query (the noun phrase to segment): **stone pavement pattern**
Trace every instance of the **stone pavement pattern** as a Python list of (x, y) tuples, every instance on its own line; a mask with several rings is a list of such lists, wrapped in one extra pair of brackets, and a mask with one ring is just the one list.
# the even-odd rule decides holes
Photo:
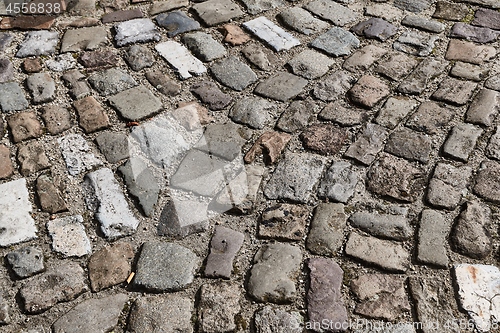
[(500, 315), (499, 224), (500, 184), (500, 0), (196, 0), (68, 0), (59, 15), (7, 16), (8, 1), (0, 2), (0, 257), (0, 332), (32, 333), (65, 332), (257, 332), (347, 332), (364, 333), (499, 332)]

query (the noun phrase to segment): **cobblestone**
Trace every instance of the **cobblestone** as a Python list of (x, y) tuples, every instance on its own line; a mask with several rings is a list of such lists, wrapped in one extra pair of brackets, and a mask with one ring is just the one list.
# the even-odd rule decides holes
[(335, 27), (329, 30), (312, 41), (311, 46), (315, 48), (325, 52), (330, 55), (336, 57), (348, 55), (356, 48), (360, 46), (360, 41), (351, 33), (341, 28)]
[(447, 51), (445, 57), (448, 60), (454, 60), (466, 62), (474, 64), (482, 64), (492, 59), (497, 53), (494, 47), (489, 46), (477, 45), (467, 41), (463, 41), (455, 39), (453, 39), (449, 42)]
[(281, 12), (278, 16), (287, 26), (297, 31), (306, 35), (309, 35), (320, 32), (326, 29), (329, 25), (325, 22), (317, 19), (304, 9), (297, 7), (293, 7)]
[(270, 47), (276, 51), (288, 50), (295, 46), (300, 45), (300, 41), (265, 17), (262, 16), (257, 18), (250, 21), (244, 23), (244, 27), (246, 28), (260, 39), (267, 43)]
[(308, 3), (304, 8), (323, 19), (327, 20), (338, 26), (344, 26), (351, 23), (357, 19), (357, 14), (349, 8), (330, 0), (315, 0)]
[(5, 258), (9, 266), (18, 278), (26, 278), (42, 272), (45, 270), (44, 260), (43, 253), (39, 248), (27, 246), (14, 251), (8, 253)]
[(103, 27), (87, 27), (85, 28), (67, 30), (62, 39), (61, 44), (61, 52), (74, 52), (86, 50), (95, 50), (107, 44), (108, 41), (107, 36), (107, 30)]
[(325, 256), (333, 256), (341, 249), (343, 242), (343, 233), (346, 226), (346, 222), (347, 218), (344, 209), (344, 205), (340, 203), (322, 203), (316, 207), (310, 226), (310, 230), (306, 242), (306, 246), (308, 250), (315, 254)]
[(430, 180), (427, 195), (427, 200), (432, 205), (441, 208), (453, 209), (457, 207), (464, 193), (466, 193), (466, 186), (472, 174), (472, 170), (468, 166), (454, 167), (451, 165), (442, 163), (438, 163), (435, 168), (433, 178)]
[(412, 235), (412, 230), (407, 220), (405, 215), (382, 214), (376, 213), (372, 213), (361, 211), (362, 212), (357, 212), (351, 215), (350, 220), (350, 224), (354, 227), (358, 228), (374, 236), (384, 238), (392, 239), (401, 241), (410, 238)]
[(417, 258), (420, 262), (429, 264), (444, 268), (448, 266), (449, 261), (446, 248), (447, 238), (451, 228), (450, 224), (446, 220), (444, 216), (439, 212), (431, 209), (427, 209), (422, 211), (420, 219), (420, 224), (418, 238)]
[(200, 24), (195, 20), (191, 18), (181, 11), (174, 11), (167, 13), (160, 14), (156, 17), (156, 21), (159, 25), (167, 30), (167, 35), (171, 38), (183, 33), (200, 29)]
[(473, 150), (479, 137), (482, 135), (483, 130), (471, 124), (462, 123), (452, 128), (449, 136), (443, 146), (443, 153), (451, 157), (459, 160), (465, 162), (468, 160), (469, 156)]

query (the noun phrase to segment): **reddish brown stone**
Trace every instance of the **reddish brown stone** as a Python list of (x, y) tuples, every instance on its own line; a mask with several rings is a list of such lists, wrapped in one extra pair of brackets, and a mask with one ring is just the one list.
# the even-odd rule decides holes
[(46, 125), (46, 127), (49, 133), (54, 135), (59, 134), (71, 127), (70, 115), (67, 108), (57, 105), (50, 105), (42, 108), (42, 117)]
[(52, 178), (46, 175), (42, 175), (37, 179), (36, 188), (37, 194), (43, 211), (53, 214), (67, 210), (67, 207), (60, 190), (56, 187)]
[(127, 279), (131, 271), (131, 262), (134, 257), (134, 251), (132, 245), (129, 243), (117, 243), (110, 246), (105, 247), (93, 254), (89, 261), (88, 267), (89, 271), (89, 277), (91, 284), (92, 290), (96, 292), (101, 290), (123, 282)]
[(16, 17), (5, 17), (1, 20), (0, 25), (0, 29), (11, 29), (34, 30), (46, 30), (51, 28), (56, 18), (52, 16), (18, 16)]
[(6, 119), (11, 130), (14, 142), (19, 142), (25, 140), (39, 137), (43, 134), (42, 130), (42, 126), (36, 116), (35, 112), (21, 112), (10, 116)]
[(307, 128), (300, 136), (301, 139), (305, 148), (310, 149), (324, 155), (335, 154), (339, 152), (347, 138), (347, 134), (346, 130), (331, 124), (316, 124)]
[(57, 23), (57, 27), (63, 29), (69, 27), (79, 28), (82, 27), (89, 27), (99, 25), (100, 21), (99, 19), (93, 18), (84, 17), (82, 18), (77, 18), (73, 19), (70, 21), (64, 21)]
[(225, 36), (224, 41), (234, 46), (243, 44), (249, 41), (250, 40), (250, 36), (245, 33), (240, 27), (234, 24), (227, 24), (222, 27), (222, 29), (225, 34)]
[(79, 62), (85, 67), (92, 70), (103, 69), (109, 68), (117, 66), (119, 58), (116, 53), (110, 50), (101, 51), (85, 52), (79, 57)]
[(245, 154), (244, 161), (247, 163), (252, 163), (255, 159), (257, 154), (258, 155), (264, 154), (264, 162), (267, 164), (271, 164), (275, 162), (278, 158), (288, 142), (291, 138), (291, 134), (283, 133), (272, 131), (268, 131), (270, 132), (266, 132), (259, 137), (249, 151)]
[(50, 167), (50, 163), (46, 154), (45, 153), (43, 144), (36, 141), (32, 141), (28, 143), (19, 147), (17, 156), (20, 166), (21, 164), (20, 172), (25, 176), (32, 174), (39, 171)]
[(146, 78), (150, 83), (152, 85), (161, 93), (167, 96), (171, 96), (172, 97), (178, 95), (180, 92), (181, 86), (174, 81), (165, 74), (160, 70), (152, 70), (145, 74)]
[(3, 179), (9, 177), (13, 174), (14, 171), (10, 157), (10, 152), (8, 147), (4, 145), (0, 145), (0, 179)]
[(108, 117), (104, 109), (97, 100), (95, 100), (93, 96), (89, 96), (74, 102), (73, 105), (77, 112), (79, 116), (79, 120), (80, 126), (84, 129), (86, 133), (89, 133), (109, 127), (110, 125)]
[(24, 60), (22, 66), (23, 66), (23, 70), (27, 73), (36, 73), (41, 71), (42, 70), (42, 66), (41, 62), (39, 58), (36, 58), (32, 59), (28, 58)]
[(491, 46), (477, 45), (471, 42), (458, 40), (456, 39), (451, 39), (449, 43), (447, 51), (445, 57), (448, 60), (454, 60), (466, 62), (479, 65), (486, 61), (488, 61), (493, 58), (497, 54), (495, 48)]
[(375, 77), (368, 75), (364, 75), (366, 76), (361, 77), (358, 81), (351, 89), (348, 93), (352, 101), (355, 103), (365, 107), (370, 108), (374, 107), (376, 104), (389, 95), (390, 91), (389, 87), (381, 80)]

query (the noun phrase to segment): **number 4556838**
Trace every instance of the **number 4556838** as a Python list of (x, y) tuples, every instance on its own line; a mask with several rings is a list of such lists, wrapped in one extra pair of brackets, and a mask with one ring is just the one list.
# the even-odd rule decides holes
[(5, 10), (8, 15), (17, 14), (25, 14), (30, 15), (37, 14), (41, 15), (48, 14), (58, 14), (63, 11), (63, 7), (58, 0), (52, 0), (55, 2), (51, 2), (47, 1), (26, 3), (26, 2), (21, 3), (17, 2), (9, 2)]

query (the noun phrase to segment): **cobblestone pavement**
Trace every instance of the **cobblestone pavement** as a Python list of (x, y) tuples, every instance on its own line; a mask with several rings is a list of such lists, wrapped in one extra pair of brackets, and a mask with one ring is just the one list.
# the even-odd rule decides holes
[(64, 4), (42, 0), (22, 6), (20, 1), (3, 0), (0, 11), (61, 12), (56, 15), (2, 16), (0, 27), (0, 252), (0, 332), (145, 332), (231, 332), (284, 333), (340, 331), (363, 333), (499, 332), (500, 308), (499, 231), (500, 207), (500, 56), (500, 0), (298, 0), (209, 0), (205, 1), (71, 0)]

